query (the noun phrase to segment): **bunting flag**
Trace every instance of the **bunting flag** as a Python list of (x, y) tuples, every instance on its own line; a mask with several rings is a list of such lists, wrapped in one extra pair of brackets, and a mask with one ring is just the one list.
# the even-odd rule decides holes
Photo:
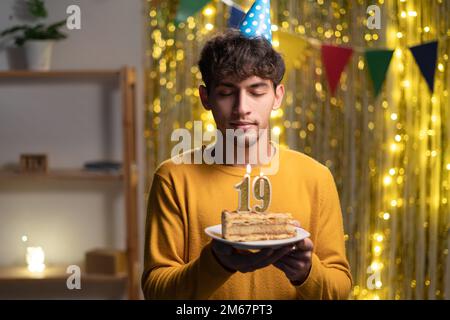
[(434, 78), (436, 66), (437, 58), (438, 41), (432, 41), (432, 42), (426, 43), (421, 45), (415, 46), (409, 48), (413, 55), (417, 64), (419, 67), (421, 72), (424, 77), (431, 92), (433, 92), (434, 88)]
[(240, 9), (233, 6), (231, 6), (230, 13), (230, 17), (228, 21), (228, 27), (238, 29), (241, 23), (245, 16), (245, 12)]
[(377, 97), (380, 92), (388, 70), (393, 54), (394, 50), (369, 50), (365, 52), (365, 58), (367, 62), (370, 76), (371, 77), (374, 89), (374, 96)]
[[(228, 21), (228, 27), (240, 29), (244, 35), (253, 36), (264, 36), (271, 41), (270, 14), (270, 0), (255, 0), (251, 9), (246, 13), (232, 0), (220, 0), (230, 7), (230, 17)], [(321, 44), (322, 61), (326, 72), (327, 81), (333, 95), (335, 92), (342, 73), (349, 61), (354, 51), (352, 48)], [(278, 43), (274, 43), (275, 48), (284, 56), (287, 70), (291, 70), (305, 58), (306, 47), (310, 42), (314, 45), (318, 41), (283, 32), (278, 30), (274, 35)], [(375, 98), (380, 93), (393, 55), (394, 50), (385, 49), (381, 50), (363, 50), (368, 66), (369, 72), (373, 85)], [(434, 79), (437, 61), (438, 40), (419, 45), (409, 47), (420, 70), (431, 92), (434, 90)], [(186, 21), (189, 16), (193, 16), (212, 0), (180, 0), (176, 16), (176, 23)], [(150, 0), (154, 6), (160, 5), (161, 0)]]
[(192, 16), (202, 9), (207, 3), (211, 2), (211, 0), (180, 0), (179, 3), (175, 21), (178, 25), (178, 23), (186, 21), (189, 16)]
[(162, 0), (151, 0), (150, 2), (152, 6), (157, 7), (158, 7), (160, 3)]
[(353, 52), (353, 49), (345, 47), (339, 47), (331, 45), (322, 45), (321, 56), (322, 54), (322, 61), (324, 65), (326, 72), (327, 80), (332, 94), (334, 94), (338, 83), (342, 73), (350, 58)]
[(305, 49), (308, 44), (304, 39), (286, 32), (282, 31), (276, 31), (274, 34), (274, 46), (276, 46), (276, 50), (283, 56), (285, 63), (287, 72), (288, 72), (304, 61), (306, 57), (306, 53)]

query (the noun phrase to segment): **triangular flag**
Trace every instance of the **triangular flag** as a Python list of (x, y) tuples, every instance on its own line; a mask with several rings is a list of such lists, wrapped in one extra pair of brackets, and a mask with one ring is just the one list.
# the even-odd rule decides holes
[(331, 90), (331, 93), (334, 94), (341, 75), (351, 56), (353, 52), (351, 48), (332, 46), (334, 45), (322, 45), (322, 60), (325, 67), (327, 79)]
[(192, 16), (202, 9), (207, 3), (211, 2), (211, 0), (180, 0), (179, 3), (177, 12), (175, 20), (177, 24), (178, 23), (185, 21), (186, 21), (189, 16)]
[(411, 51), (420, 69), (422, 74), (427, 82), (429, 88), (432, 93), (434, 89), (434, 78), (436, 66), (437, 58), (438, 41), (433, 41), (431, 42), (409, 48)]
[(247, 13), (243, 21), (239, 27), (242, 34), (246, 37), (251, 38), (262, 37), (266, 38), (270, 42), (272, 42), (271, 24), (270, 15), (270, 0), (256, 0), (250, 9)]
[(278, 30), (274, 34), (274, 45), (276, 50), (281, 53), (284, 59), (287, 73), (294, 68), (297, 64), (301, 64), (304, 60), (306, 56), (306, 52), (305, 49), (308, 44), (306, 40), (299, 37), (290, 33)]
[(368, 66), (369, 73), (373, 83), (374, 89), (374, 93), (375, 97), (378, 96), (386, 76), (386, 74), (390, 64), (394, 50), (369, 50), (365, 52), (365, 56)]
[(150, 2), (152, 6), (157, 7), (158, 7), (161, 1), (162, 0), (151, 0)]
[(231, 6), (230, 15), (230, 17), (228, 21), (228, 27), (231, 28), (239, 28), (240, 23), (241, 23), (245, 16), (245, 12), (240, 9), (233, 6)]

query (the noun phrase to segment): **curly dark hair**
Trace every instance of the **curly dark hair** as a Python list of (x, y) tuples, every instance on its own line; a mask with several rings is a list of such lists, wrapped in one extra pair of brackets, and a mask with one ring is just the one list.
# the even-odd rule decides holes
[(218, 34), (206, 42), (202, 50), (199, 62), (199, 66), (203, 79), (208, 91), (223, 79), (227, 78), (233, 81), (240, 82), (252, 76), (258, 76), (272, 81), (275, 89), (281, 82), (285, 72), (285, 64), (281, 55), (274, 49), (269, 41), (262, 37), (254, 38), (248, 38), (242, 35), (238, 30), (232, 29), (226, 31)]

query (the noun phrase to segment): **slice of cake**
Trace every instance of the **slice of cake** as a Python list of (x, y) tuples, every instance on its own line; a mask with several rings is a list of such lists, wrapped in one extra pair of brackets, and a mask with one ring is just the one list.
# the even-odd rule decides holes
[(284, 239), (294, 237), (296, 234), (296, 227), (300, 226), (299, 222), (293, 219), (291, 213), (269, 213), (247, 212), (232, 212), (225, 210), (222, 213), (222, 237), (227, 240), (240, 242), (249, 241), (267, 240)]

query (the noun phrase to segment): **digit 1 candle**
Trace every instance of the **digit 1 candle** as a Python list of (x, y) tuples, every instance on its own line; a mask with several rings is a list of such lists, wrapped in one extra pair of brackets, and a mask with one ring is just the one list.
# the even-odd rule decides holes
[(239, 212), (244, 211), (250, 211), (250, 181), (251, 165), (247, 163), (246, 173), (244, 176), (243, 181), (238, 184), (237, 184), (233, 187), (238, 190), (238, 207), (237, 211)]

